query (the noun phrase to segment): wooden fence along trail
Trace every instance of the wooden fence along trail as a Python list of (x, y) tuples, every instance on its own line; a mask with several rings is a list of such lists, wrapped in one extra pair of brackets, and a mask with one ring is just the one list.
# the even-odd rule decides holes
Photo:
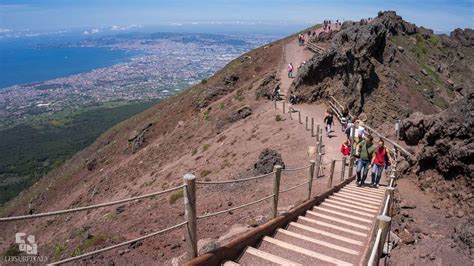
[[(316, 151), (312, 160), (300, 167), (291, 169), (283, 169), (277, 164), (271, 173), (248, 178), (224, 181), (197, 181), (195, 175), (187, 174), (183, 178), (183, 185), (161, 191), (140, 196), (83, 207), (22, 216), (0, 218), (0, 223), (54, 216), (110, 206), (153, 197), (183, 189), (185, 216), (185, 221), (169, 227), (131, 240), (73, 257), (50, 263), (51, 266), (79, 260), (183, 227), (186, 239), (188, 260), (187, 265), (239, 265), (283, 264), (290, 265), (316, 264), (321, 265), (351, 265), (362, 264), (377, 265), (389, 229), (391, 208), (395, 181), (395, 171), (391, 172), (388, 188), (375, 189), (355, 186), (353, 172), (354, 161), (352, 157), (347, 168), (347, 157), (323, 163), (323, 134), (321, 125), (314, 125), (315, 118), (305, 116), (305, 128), (315, 140)], [(246, 208), (263, 202), (269, 202), (272, 207), (271, 220), (225, 245), (211, 252), (198, 257), (197, 242), (199, 238), (197, 234), (198, 220), (226, 214), (230, 211)], [(257, 200), (213, 213), (200, 214), (196, 207), (196, 192), (200, 187), (251, 181), (261, 178), (273, 183), (273, 189)], [(304, 197), (306, 201), (283, 215), (278, 214), (279, 195), (300, 187), (307, 187)], [(307, 181), (284, 190), (280, 189), (281, 177), (286, 174), (300, 171), (307, 172)], [(312, 190), (314, 178), (320, 178), (324, 166), (329, 166), (330, 171), (325, 173), (327, 180), (327, 191), (320, 195), (313, 195)], [(288, 115), (284, 101), (282, 108), (284, 115)], [(301, 113), (298, 112), (298, 122), (302, 125)], [(276, 101), (275, 110), (279, 111)]]

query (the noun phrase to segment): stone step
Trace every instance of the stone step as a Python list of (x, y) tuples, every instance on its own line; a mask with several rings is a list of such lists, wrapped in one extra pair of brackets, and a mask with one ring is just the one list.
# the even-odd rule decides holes
[(367, 193), (378, 195), (384, 195), (386, 189), (384, 188), (368, 188), (352, 186), (347, 186), (343, 189), (357, 191), (361, 191)]
[(376, 199), (364, 196), (363, 196), (349, 192), (345, 191), (340, 191), (334, 195), (344, 195), (344, 196), (356, 199), (364, 200), (367, 201), (377, 203), (383, 200), (382, 199), (381, 197), (380, 199), (378, 198)]
[(307, 211), (306, 213), (306, 217), (317, 220), (319, 219), (320, 220), (329, 222), (343, 226), (344, 226), (350, 229), (351, 228), (357, 229), (361, 230), (366, 231), (370, 230), (369, 226), (363, 225), (353, 221), (336, 217), (333, 215), (327, 215), (320, 212)]
[(359, 196), (374, 200), (380, 200), (385, 196), (381, 195), (374, 195), (366, 193), (362, 191), (356, 191), (343, 188), (338, 193), (344, 192), (345, 193), (349, 193), (353, 195)]
[(276, 254), (289, 260), (299, 263), (307, 265), (353, 265), (353, 264), (334, 257), (326, 255), (285, 242), (271, 237), (265, 236), (262, 241), (262, 246), (261, 244), (260, 249), (269, 253)]
[(336, 210), (329, 208), (316, 206), (312, 208), (314, 212), (324, 212), (330, 215), (337, 215), (341, 217), (353, 220), (359, 222), (367, 224), (371, 224), (373, 221), (370, 219), (365, 217), (361, 217), (357, 215), (350, 214)]
[(317, 226), (323, 228), (327, 231), (333, 231), (336, 233), (340, 232), (338, 233), (342, 234), (345, 233), (347, 234), (365, 238), (366, 236), (367, 238), (367, 233), (362, 232), (346, 228), (347, 227), (332, 224), (317, 220), (302, 216), (299, 216), (297, 222), (299, 223), (306, 224), (312, 227), (316, 227)]
[(324, 203), (320, 205), (321, 207), (328, 208), (336, 210), (353, 215), (362, 216), (370, 219), (376, 216), (376, 212), (370, 211), (372, 212), (355, 210), (349, 207), (342, 207), (334, 204), (326, 203), (322, 202)]
[(286, 230), (303, 235), (316, 239), (330, 243), (336, 245), (345, 247), (351, 249), (360, 251), (363, 245), (364, 241), (361, 240), (343, 236), (318, 229), (312, 227), (304, 224), (292, 222), (288, 226)]
[(379, 207), (374, 207), (376, 206), (360, 203), (353, 201), (345, 199), (340, 198), (334, 199), (336, 198), (329, 198), (324, 201), (325, 202), (342, 205), (345, 204), (356, 207), (361, 207), (365, 209), (369, 209), (377, 211), (379, 210)]
[(348, 262), (353, 263), (357, 263), (360, 255), (360, 249), (350, 249), (343, 246), (337, 245), (314, 238), (282, 229), (278, 229), (276, 234), (274, 238), (299, 247), (316, 252), (321, 254), (339, 259)]
[(328, 199), (323, 202), (326, 203), (333, 205), (336, 205), (341, 207), (345, 207), (356, 210), (362, 211), (366, 211), (371, 213), (375, 213), (378, 212), (378, 208), (371, 207), (361, 206), (356, 205), (340, 201), (337, 201)]
[(332, 196), (329, 197), (337, 199), (342, 198), (348, 200), (373, 206), (380, 206), (380, 203), (369, 200), (356, 197), (354, 197), (351, 195), (337, 193)]
[(277, 255), (263, 251), (264, 250), (257, 249), (249, 246), (246, 249), (242, 257), (240, 258), (239, 263), (241, 265), (285, 265), (296, 266), (300, 266), (303, 264), (297, 263)]

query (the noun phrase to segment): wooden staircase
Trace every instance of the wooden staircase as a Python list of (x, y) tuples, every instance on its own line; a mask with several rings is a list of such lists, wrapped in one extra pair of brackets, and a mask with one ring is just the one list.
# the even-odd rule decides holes
[(319, 54), (324, 52), (325, 50), (325, 48), (320, 46), (313, 42), (312, 42), (309, 41), (305, 43), (306, 47), (310, 50), (315, 53), (318, 53)]
[(370, 238), (370, 230), (375, 222), (384, 198), (385, 188), (356, 187), (355, 183), (351, 183), (325, 200), (322, 204), (315, 206), (303, 216), (299, 216), (296, 222), (290, 222), (286, 229), (281, 228), (277, 229), (273, 237), (265, 236), (257, 248), (248, 246), (236, 262), (228, 261), (222, 265), (356, 265), (360, 264), (364, 250)]

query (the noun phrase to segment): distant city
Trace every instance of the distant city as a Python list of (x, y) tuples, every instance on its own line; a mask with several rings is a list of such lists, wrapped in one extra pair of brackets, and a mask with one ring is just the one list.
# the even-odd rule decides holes
[(196, 83), (210, 76), (229, 62), (243, 53), (271, 41), (277, 37), (255, 35), (233, 36), (206, 34), (176, 33), (126, 33), (118, 35), (106, 36), (69, 43), (45, 45), (39, 45), (36, 49), (56, 47), (97, 47), (115, 50), (135, 51), (140, 53), (127, 62), (74, 75), (38, 82), (11, 86), (0, 91), (0, 127), (10, 126), (41, 114), (53, 114), (64, 110), (84, 107), (112, 101), (146, 101), (167, 97), (186, 87)]

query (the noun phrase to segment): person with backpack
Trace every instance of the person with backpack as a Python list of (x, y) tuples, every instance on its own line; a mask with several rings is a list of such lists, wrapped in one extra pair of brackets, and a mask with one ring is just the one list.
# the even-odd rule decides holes
[(375, 156), (373, 156), (370, 167), (372, 168), (372, 173), (371, 171), (372, 179), (371, 186), (378, 188), (379, 187), (379, 183), (381, 178), (383, 169), (389, 164), (393, 164), (393, 160), (390, 153), (384, 145), (384, 141), (381, 137), (378, 142), (378, 145), (375, 152)]
[(356, 152), (355, 157), (358, 158), (357, 163), (356, 172), (357, 182), (357, 186), (360, 187), (364, 185), (366, 180), (370, 165), (374, 156), (376, 151), (376, 147), (373, 143), (373, 136), (366, 134), (364, 139), (356, 147)]
[(326, 132), (326, 136), (330, 137), (329, 136), (329, 134), (331, 131), (331, 129), (334, 124), (334, 118), (331, 110), (328, 109), (326, 113), (326, 115), (323, 121), (324, 121), (325, 125)]

